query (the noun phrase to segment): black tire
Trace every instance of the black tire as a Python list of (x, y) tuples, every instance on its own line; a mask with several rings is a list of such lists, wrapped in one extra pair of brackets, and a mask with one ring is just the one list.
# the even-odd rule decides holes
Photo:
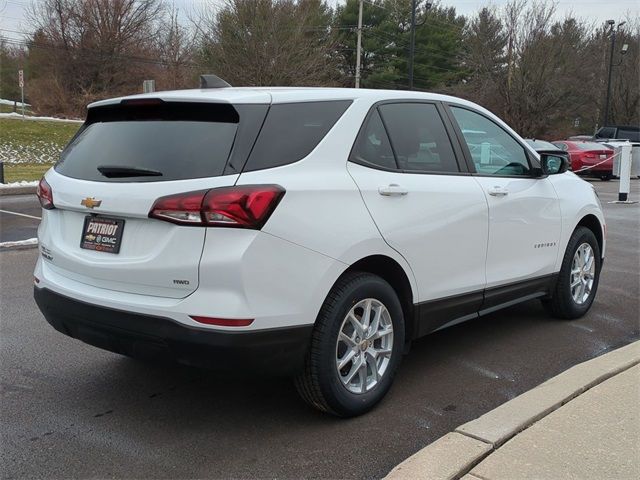
[[(372, 409), (385, 395), (390, 388), (395, 374), (400, 363), (404, 344), (404, 320), (401, 304), (393, 288), (383, 279), (373, 274), (361, 272), (349, 272), (340, 278), (329, 293), (320, 311), (315, 324), (310, 347), (303, 372), (295, 378), (296, 388), (303, 399), (310, 405), (322, 411), (341, 417), (350, 417), (360, 415)], [(378, 383), (365, 393), (353, 393), (342, 383), (336, 365), (336, 347), (339, 332), (345, 318), (352, 307), (362, 300), (372, 298), (381, 302), (390, 314), (393, 330), (392, 352), (386, 370)]]
[(611, 180), (612, 176), (612, 174), (603, 174), (599, 176), (602, 181), (607, 181)]
[[(576, 319), (585, 315), (590, 308), (594, 300), (597, 290), (600, 276), (601, 266), (601, 258), (600, 249), (596, 238), (593, 232), (589, 229), (585, 227), (577, 227), (569, 240), (555, 287), (551, 294), (551, 298), (544, 299), (542, 303), (549, 314), (556, 318), (563, 319)], [(570, 285), (572, 264), (574, 256), (577, 250), (583, 243), (588, 243), (594, 254), (595, 270), (593, 286), (587, 299), (584, 303), (580, 304), (576, 303), (573, 298)]]

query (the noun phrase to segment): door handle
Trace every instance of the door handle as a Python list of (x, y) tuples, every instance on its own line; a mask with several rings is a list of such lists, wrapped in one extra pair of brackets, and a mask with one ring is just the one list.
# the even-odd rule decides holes
[(389, 184), (391, 185), (383, 186), (379, 187), (378, 190), (379, 194), (385, 196), (403, 196), (408, 194), (408, 190), (396, 184)]
[(508, 195), (509, 191), (507, 188), (499, 186), (494, 186), (488, 190), (489, 195), (495, 196), (498, 197), (502, 197)]

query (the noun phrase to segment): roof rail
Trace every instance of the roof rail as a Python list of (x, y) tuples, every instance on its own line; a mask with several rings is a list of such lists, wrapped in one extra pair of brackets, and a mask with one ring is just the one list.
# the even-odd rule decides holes
[(231, 85), (221, 78), (216, 75), (212, 74), (207, 74), (203, 75), (200, 75), (200, 89), (218, 88), (222, 88), (231, 87)]

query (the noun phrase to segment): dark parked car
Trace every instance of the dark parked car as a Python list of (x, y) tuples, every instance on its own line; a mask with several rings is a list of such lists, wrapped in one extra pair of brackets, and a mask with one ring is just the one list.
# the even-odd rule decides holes
[(594, 140), (598, 141), (611, 140), (613, 139), (618, 140), (628, 140), (634, 142), (640, 142), (640, 126), (606, 126), (599, 129), (594, 136)]

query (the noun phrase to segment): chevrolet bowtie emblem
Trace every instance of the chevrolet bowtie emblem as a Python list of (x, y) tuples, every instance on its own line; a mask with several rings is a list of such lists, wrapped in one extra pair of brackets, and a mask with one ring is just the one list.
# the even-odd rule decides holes
[(81, 205), (82, 205), (88, 208), (92, 209), (95, 207), (99, 207), (103, 201), (99, 200), (94, 199), (96, 198), (91, 197), (87, 197), (81, 201)]

